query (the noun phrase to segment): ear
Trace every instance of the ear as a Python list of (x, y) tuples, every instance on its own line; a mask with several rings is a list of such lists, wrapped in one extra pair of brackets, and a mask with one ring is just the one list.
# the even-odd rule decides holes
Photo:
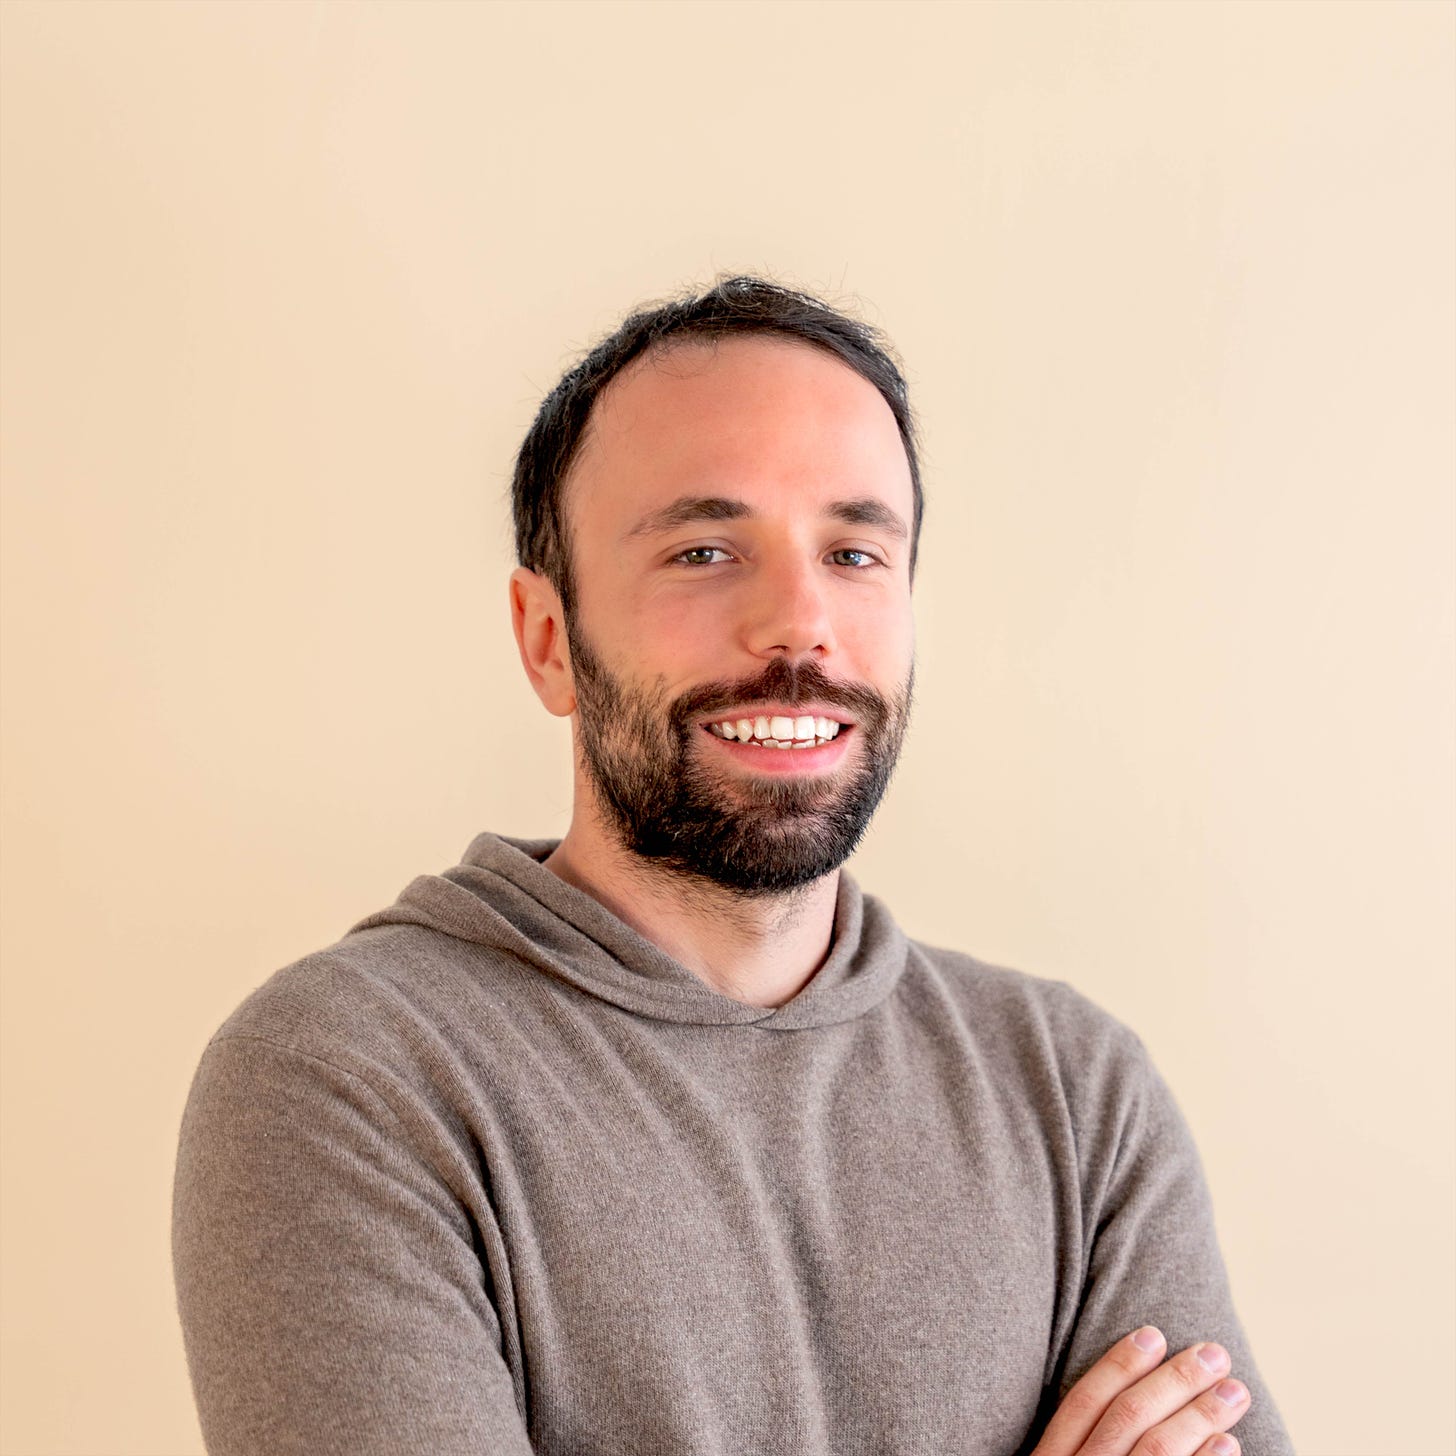
[(576, 710), (576, 700), (562, 606), (556, 590), (545, 577), (523, 566), (510, 573), (509, 592), (513, 627), (522, 663), (533, 688), (548, 711), (556, 716), (566, 717)]

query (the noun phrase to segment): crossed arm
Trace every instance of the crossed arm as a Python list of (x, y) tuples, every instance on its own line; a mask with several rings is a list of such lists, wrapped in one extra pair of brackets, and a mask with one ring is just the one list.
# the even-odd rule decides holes
[[(477, 1251), (446, 1189), (416, 1166), (406, 1131), (360, 1079), (322, 1062), (253, 1040), (215, 1046), (190, 1103), (179, 1156), (174, 1242), (179, 1303), (204, 1433), (213, 1456), (249, 1453), (484, 1450), (528, 1456), (532, 1447), (501, 1351), (501, 1335), (481, 1285)], [(1182, 1183), (1191, 1165), (1160, 1155), (1155, 1175), (1136, 1163), (1123, 1167), (1095, 1205), (1097, 1240), (1060, 1369), (1023, 1456), (1233, 1456), (1240, 1446), (1218, 1447), (1219, 1434), (1262, 1405), (1246, 1437), (1250, 1456), (1285, 1456), (1289, 1448), (1218, 1287), (1200, 1221)], [(1179, 1341), (1203, 1333), (1229, 1345), (1244, 1383), (1227, 1380), (1219, 1344), (1194, 1344), (1169, 1359), (1160, 1333), (1148, 1348), (1143, 1328), (1105, 1348), (1108, 1338), (1143, 1317), (1155, 1319)], [(1168, 1293), (1178, 1267), (1187, 1269), (1197, 1297), (1179, 1301)], [(369, 1233), (376, 1225), (397, 1230), (392, 1253)], [(338, 1280), (340, 1245), (347, 1246), (351, 1278)]]
[(1166, 1339), (1155, 1327), (1144, 1326), (1118, 1342), (1069, 1390), (1030, 1456), (1239, 1456), (1240, 1442), (1226, 1433), (1248, 1410), (1250, 1393), (1240, 1380), (1225, 1378), (1230, 1368), (1229, 1354), (1217, 1343), (1198, 1343), (1166, 1360)]
[[(1214, 1227), (1210, 1198), (1192, 1135), (1166, 1083), (1135, 1036), (1123, 1043), (1104, 1091), (1123, 1112), (1094, 1134), (1115, 1141), (1116, 1155), (1090, 1158), (1082, 1214), (1090, 1245), (1075, 1318), (1067, 1337), (1059, 1378), (1045, 1394), (1042, 1413), (1019, 1456), (1237, 1456), (1246, 1446), (1251, 1456), (1293, 1456), (1288, 1436), (1252, 1359), (1233, 1305)], [(1226, 1432), (1252, 1414), (1239, 1440)]]

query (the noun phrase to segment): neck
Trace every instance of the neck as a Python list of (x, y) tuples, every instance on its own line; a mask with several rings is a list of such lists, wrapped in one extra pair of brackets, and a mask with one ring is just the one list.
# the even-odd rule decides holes
[(708, 881), (686, 878), (625, 849), (596, 817), (577, 813), (565, 838), (544, 863), (557, 876), (595, 898), (612, 913), (719, 992), (748, 1005), (777, 1008), (791, 999), (811, 980), (829, 953), (838, 888), (838, 871), (786, 894), (744, 897)]

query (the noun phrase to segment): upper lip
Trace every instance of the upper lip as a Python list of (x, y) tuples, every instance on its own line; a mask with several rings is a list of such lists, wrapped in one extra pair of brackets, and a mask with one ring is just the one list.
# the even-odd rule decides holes
[(702, 726), (743, 719), (753, 720), (759, 717), (775, 718), (822, 717), (836, 722), (844, 726), (852, 726), (854, 721), (843, 708), (813, 701), (796, 705), (774, 704), (742, 704), (704, 716), (699, 719)]

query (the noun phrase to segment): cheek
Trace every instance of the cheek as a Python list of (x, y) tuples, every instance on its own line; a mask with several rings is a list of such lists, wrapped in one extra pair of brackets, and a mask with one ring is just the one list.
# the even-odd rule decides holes
[(674, 594), (661, 599), (642, 598), (619, 601), (616, 619), (619, 644), (640, 667), (644, 676), (660, 675), (668, 681), (705, 663), (721, 662), (726, 645), (732, 636), (734, 615), (731, 603), (702, 594)]
[(908, 675), (914, 652), (914, 621), (908, 609), (882, 602), (877, 610), (856, 614), (840, 625), (838, 636), (841, 654), (860, 671), (886, 683), (899, 683)]

